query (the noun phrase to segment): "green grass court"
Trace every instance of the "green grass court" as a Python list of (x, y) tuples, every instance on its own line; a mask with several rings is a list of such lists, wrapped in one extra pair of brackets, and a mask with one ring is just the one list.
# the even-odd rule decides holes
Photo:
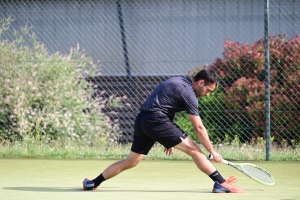
[(1, 182), (0, 183), (0, 200), (13, 200), (20, 199), (24, 200), (47, 199), (64, 200), (68, 199), (73, 200), (81, 199), (122, 200), (164, 200), (168, 199), (172, 200), (217, 199), (227, 200), (231, 199), (280, 200), (293, 200), (300, 199), (300, 162), (294, 161), (293, 162), (287, 161), (282, 162), (276, 161), (262, 162), (256, 161), (250, 162), (260, 166), (268, 170), (275, 178), (276, 182), (274, 186), (265, 186), (254, 181), (232, 168), (223, 164), (215, 164), (218, 169), (226, 179), (231, 175), (235, 175), (238, 179), (237, 185), (244, 187), (246, 193), (238, 194), (215, 194), (211, 193), (213, 182), (196, 168), (192, 161), (162, 161), (144, 160), (135, 168), (124, 172), (112, 179), (105, 182), (96, 191), (83, 191), (81, 187), (82, 181), (85, 177), (89, 178), (93, 178), (101, 173), (103, 169), (116, 160), (69, 160), (35, 159), (0, 159)]

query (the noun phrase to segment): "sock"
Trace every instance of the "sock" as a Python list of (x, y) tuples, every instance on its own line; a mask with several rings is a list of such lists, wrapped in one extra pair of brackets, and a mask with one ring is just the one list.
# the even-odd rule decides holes
[(102, 174), (102, 172), (98, 177), (92, 180), (93, 181), (95, 186), (93, 187), (95, 188), (99, 186), (104, 180), (105, 182), (105, 179)]
[(225, 180), (217, 170), (210, 175), (208, 176), (215, 182), (216, 181), (221, 184), (225, 182)]

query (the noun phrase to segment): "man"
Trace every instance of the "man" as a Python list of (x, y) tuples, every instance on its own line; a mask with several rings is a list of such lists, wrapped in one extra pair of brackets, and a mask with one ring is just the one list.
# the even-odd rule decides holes
[(202, 122), (198, 112), (198, 97), (208, 96), (218, 85), (218, 79), (216, 73), (211, 69), (203, 69), (196, 74), (192, 79), (180, 77), (174, 77), (167, 80), (157, 86), (150, 96), (144, 103), (141, 108), (141, 112), (137, 116), (135, 120), (134, 131), (134, 137), (130, 153), (126, 159), (114, 163), (104, 170), (99, 176), (92, 180), (86, 179), (83, 182), (83, 190), (89, 190), (96, 189), (102, 182), (115, 176), (124, 170), (129, 169), (135, 166), (142, 160), (143, 156), (148, 154), (155, 142), (162, 144), (165, 148), (164, 152), (168, 155), (173, 155), (175, 148), (182, 151), (191, 156), (193, 160), (199, 169), (210, 177), (214, 181), (213, 192), (218, 193), (238, 193), (243, 192), (243, 189), (234, 185), (235, 177), (231, 177), (225, 180), (203, 153), (199, 146), (179, 127), (173, 123), (174, 116), (177, 112), (185, 110), (189, 118), (192, 123), (197, 136), (201, 143), (213, 157), (213, 161), (220, 162), (223, 158), (214, 149), (209, 138), (207, 131)]

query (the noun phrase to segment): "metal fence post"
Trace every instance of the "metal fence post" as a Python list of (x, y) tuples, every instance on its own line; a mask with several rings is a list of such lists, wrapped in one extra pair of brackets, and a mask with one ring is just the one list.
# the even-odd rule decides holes
[(118, 16), (120, 28), (122, 43), (123, 50), (124, 54), (125, 63), (127, 76), (127, 83), (129, 91), (131, 94), (133, 91), (133, 83), (132, 79), (130, 66), (128, 54), (126, 38), (124, 25), (122, 12), (121, 1), (122, 0), (117, 0), (116, 2), (117, 6)]
[(264, 43), (265, 49), (265, 67), (266, 89), (266, 135), (266, 160), (269, 161), (270, 159), (270, 75), (269, 56), (269, 0), (265, 0), (264, 3), (264, 38), (265, 45)]

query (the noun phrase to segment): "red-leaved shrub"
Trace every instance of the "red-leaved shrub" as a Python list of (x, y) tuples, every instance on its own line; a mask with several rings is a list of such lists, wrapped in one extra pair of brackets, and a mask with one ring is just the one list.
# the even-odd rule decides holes
[[(262, 39), (252, 44), (243, 44), (226, 40), (224, 46), (223, 59), (219, 58), (210, 66), (217, 71), (220, 77), (220, 84), (222, 85), (225, 98), (227, 115), (229, 120), (237, 121), (245, 119), (250, 119), (249, 123), (250, 134), (247, 139), (250, 140), (265, 136), (266, 114), (266, 99), (265, 56), (264, 39)], [(287, 40), (285, 35), (272, 35), (270, 38), (270, 63), (270, 86), (271, 134), (278, 142), (284, 139), (293, 142), (299, 142), (300, 138), (300, 50), (300, 37), (298, 36)]]

